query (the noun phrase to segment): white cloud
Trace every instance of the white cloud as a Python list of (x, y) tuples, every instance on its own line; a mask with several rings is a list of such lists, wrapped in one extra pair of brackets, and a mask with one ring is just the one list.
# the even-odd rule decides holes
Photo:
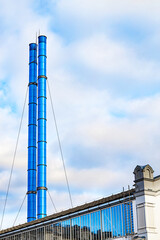
[[(151, 21), (154, 26), (159, 22), (159, 1), (116, 1), (96, 0), (58, 1), (55, 7), (55, 15), (51, 12), (49, 16), (40, 15), (32, 9), (31, 1), (8, 1), (2, 1), (0, 12), (4, 29), (0, 37), (1, 42), (0, 51), (0, 61), (1, 81), (6, 81), (5, 92), (3, 86), (0, 92), (0, 98), (6, 103), (0, 109), (0, 171), (1, 180), (0, 191), (5, 191), (7, 184), (16, 141), (21, 111), (24, 99), (24, 94), (28, 81), (28, 43), (35, 40), (35, 33), (41, 27), (41, 33), (48, 35), (48, 75), (52, 92), (60, 135), (64, 149), (64, 154), (74, 205), (83, 203), (116, 191), (121, 191), (123, 185), (132, 184), (132, 171), (136, 164), (146, 162), (156, 167), (159, 159), (159, 130), (160, 114), (159, 109), (160, 99), (159, 95), (140, 98), (130, 100), (125, 96), (117, 97), (100, 81), (101, 75), (114, 74), (120, 77), (127, 86), (131, 83), (129, 79), (131, 75), (139, 88), (139, 82), (143, 82), (145, 87), (146, 80), (153, 85), (159, 81), (160, 73), (157, 59), (148, 60), (137, 51), (137, 47), (125, 44), (112, 38), (104, 27), (107, 18), (111, 23), (113, 18), (118, 19), (129, 17), (133, 20), (139, 18), (143, 23)], [(54, 126), (50, 104), (48, 104), (48, 151), (48, 182), (51, 187), (50, 191), (59, 210), (70, 207), (63, 169), (58, 150), (55, 130), (51, 130)], [(25, 192), (26, 188), (27, 156), (27, 107), (19, 144), (10, 193), (6, 211), (4, 226), (11, 226), (15, 215)], [(81, 149), (88, 149), (97, 151), (101, 158), (95, 159), (97, 166), (83, 167), (78, 169), (76, 165), (70, 163), (66, 150), (68, 146), (75, 152), (74, 144), (79, 145)], [(59, 31), (55, 33), (51, 31), (52, 25), (53, 17), (58, 16), (66, 29), (70, 29), (71, 23), (76, 25), (77, 31), (84, 31), (83, 39), (74, 40), (75, 35), (69, 43), (67, 37)], [(93, 83), (92, 79), (86, 80), (83, 73), (92, 72), (98, 76), (99, 82), (99, 88)], [(90, 27), (93, 23), (92, 34), (86, 33), (85, 28), (77, 29), (77, 22), (84, 22), (78, 27)], [(17, 223), (26, 221), (25, 205)], [(125, 160), (120, 157), (124, 154), (129, 155), (133, 158), (127, 165)], [(52, 213), (51, 203), (49, 203), (49, 213)], [(104, 24), (99, 33), (98, 26)], [(110, 169), (106, 164), (106, 159), (109, 163)], [(123, 165), (123, 170), (118, 168)], [(77, 32), (71, 32), (74, 36)], [(97, 20), (98, 25), (94, 25)], [(20, 187), (17, 182), (21, 182)]]
[[(141, 82), (150, 81), (158, 81), (160, 77), (159, 64), (155, 61), (147, 60), (145, 59), (137, 53), (136, 53), (134, 48), (130, 47), (130, 48), (123, 43), (114, 41), (111, 39), (107, 38), (107, 36), (103, 34), (99, 35), (96, 35), (84, 40), (77, 43), (70, 49), (71, 55), (76, 61), (95, 72), (98, 72), (99, 74), (112, 74), (116, 76), (123, 76), (125, 82), (126, 78), (133, 79), (133, 81), (143, 81)], [(106, 81), (110, 81), (107, 75), (106, 76)]]
[(139, 18), (144, 20), (142, 21), (151, 20), (155, 23), (159, 22), (160, 19), (159, 14), (159, 10), (160, 4), (158, 0), (151, 1), (147, 0), (146, 1), (142, 0), (143, 1), (134, 0), (136, 1), (130, 0), (120, 0), (122, 1), (116, 0), (99, 0), (101, 1), (93, 0), (89, 0), (85, 1), (81, 0), (75, 0), (77, 1), (71, 0), (66, 1), (64, 0), (60, 0), (57, 5), (59, 10), (60, 14), (63, 14), (69, 18), (72, 18), (77, 19), (82, 21), (82, 20), (91, 22), (92, 21), (97, 21), (97, 19), (103, 20), (112, 19), (124, 18), (125, 16), (129, 18), (131, 17), (135, 19)]

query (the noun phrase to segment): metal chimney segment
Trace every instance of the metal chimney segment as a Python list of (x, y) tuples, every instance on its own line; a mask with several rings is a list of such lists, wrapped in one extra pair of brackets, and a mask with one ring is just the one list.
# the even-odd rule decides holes
[(36, 168), (36, 156), (37, 148), (36, 150), (37, 142), (36, 136), (37, 120), (37, 44), (33, 43), (32, 42), (29, 46), (29, 98), (29, 104), (28, 111), (29, 109), (28, 126), (28, 182), (27, 203), (27, 221), (29, 222), (35, 220), (36, 220)]
[(47, 80), (46, 73), (46, 43), (47, 37), (42, 35), (38, 37), (38, 90), (38, 155), (37, 176), (37, 218), (42, 218), (46, 216), (46, 194), (47, 190), (46, 181), (46, 147), (47, 142), (46, 141), (46, 120), (47, 122), (46, 115), (46, 81)]

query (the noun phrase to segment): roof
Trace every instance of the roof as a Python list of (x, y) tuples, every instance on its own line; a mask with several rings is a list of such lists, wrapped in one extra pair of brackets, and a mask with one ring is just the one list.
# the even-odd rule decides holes
[(135, 189), (131, 189), (117, 194), (111, 195), (107, 197), (88, 203), (72, 208), (67, 210), (56, 213), (40, 219), (38, 219), (34, 221), (18, 225), (18, 226), (13, 227), (3, 230), (0, 231), (0, 237), (2, 233), (3, 234), (15, 231), (22, 230), (25, 228), (27, 228), (38, 225), (39, 224), (44, 223), (57, 218), (61, 218), (67, 215), (75, 214), (77, 212), (83, 211), (105, 204), (118, 200), (128, 197), (133, 196), (135, 192)]

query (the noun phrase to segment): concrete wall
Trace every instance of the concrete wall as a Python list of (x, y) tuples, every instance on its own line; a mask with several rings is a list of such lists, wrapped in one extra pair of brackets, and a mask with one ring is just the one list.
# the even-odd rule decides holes
[(136, 204), (137, 226), (137, 237), (144, 237), (148, 240), (160, 240), (160, 219), (159, 221), (160, 215), (160, 176), (155, 178), (153, 176), (153, 169), (148, 165), (144, 166), (137, 166), (134, 171), (135, 177), (135, 184), (136, 194), (135, 192), (136, 200)]

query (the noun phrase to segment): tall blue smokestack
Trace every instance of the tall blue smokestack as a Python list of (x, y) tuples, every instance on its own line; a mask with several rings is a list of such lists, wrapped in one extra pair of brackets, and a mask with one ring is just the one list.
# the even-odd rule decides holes
[(46, 166), (47, 168), (46, 161), (46, 120), (47, 122), (46, 115), (46, 99), (47, 101), (46, 94), (46, 79), (47, 81), (46, 72), (46, 40), (47, 40), (46, 36), (39, 36), (38, 41), (38, 55), (39, 53), (38, 60), (38, 162), (37, 171), (38, 169), (37, 175), (38, 173), (37, 180), (37, 218), (42, 218), (46, 216), (46, 194), (47, 190), (46, 181)]
[(37, 116), (37, 44), (33, 43), (32, 42), (29, 46), (29, 104), (28, 111), (29, 109), (28, 130), (28, 178), (27, 207), (27, 220), (28, 222), (32, 221), (36, 219), (36, 154), (37, 148), (36, 150), (37, 142), (36, 136)]

